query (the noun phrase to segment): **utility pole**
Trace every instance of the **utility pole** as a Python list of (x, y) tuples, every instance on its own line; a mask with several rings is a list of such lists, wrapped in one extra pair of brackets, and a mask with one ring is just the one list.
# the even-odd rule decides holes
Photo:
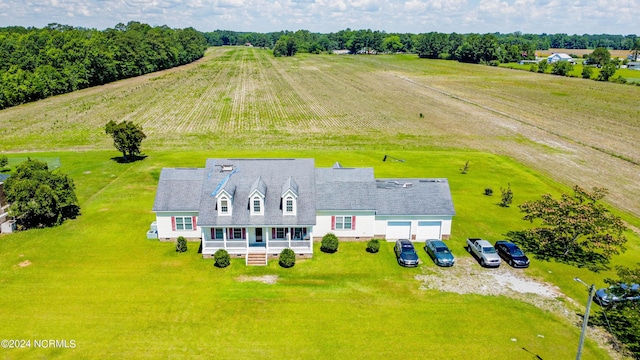
[(589, 295), (584, 316), (579, 344), (576, 360), (581, 360), (582, 353), (586, 332), (590, 310), (591, 305), (592, 301), (595, 291), (595, 285), (589, 285), (577, 277), (575, 277), (574, 280), (581, 283), (586, 286), (589, 290)]

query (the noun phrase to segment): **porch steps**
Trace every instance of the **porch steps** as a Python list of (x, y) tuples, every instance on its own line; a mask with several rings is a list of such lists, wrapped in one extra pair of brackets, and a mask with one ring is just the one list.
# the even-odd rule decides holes
[(251, 266), (266, 266), (267, 264), (267, 254), (265, 253), (248, 253), (247, 256), (246, 261), (246, 265)]

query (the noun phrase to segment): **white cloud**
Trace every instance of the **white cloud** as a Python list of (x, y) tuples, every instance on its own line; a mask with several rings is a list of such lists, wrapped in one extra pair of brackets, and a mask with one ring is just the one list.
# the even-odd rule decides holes
[(33, 0), (0, 0), (0, 25), (7, 26), (19, 25), (41, 27), (53, 22), (75, 26), (102, 28), (112, 27), (121, 22), (138, 21), (152, 25), (164, 25), (181, 28), (191, 26), (202, 31), (221, 29), (261, 32), (304, 29), (316, 32), (334, 32), (348, 28), (417, 33), (433, 31), (467, 33), (506, 32), (521, 31), (527, 33), (602, 33), (629, 34), (638, 31), (634, 25), (640, 17), (640, 8), (636, 0), (391, 0)]

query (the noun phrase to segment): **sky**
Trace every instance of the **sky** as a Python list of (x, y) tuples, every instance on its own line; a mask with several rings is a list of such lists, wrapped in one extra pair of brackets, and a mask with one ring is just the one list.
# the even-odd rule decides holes
[(308, 30), (312, 32), (329, 33), (347, 29), (368, 29), (396, 33), (424, 33), (433, 31), (447, 33), (508, 33), (517, 32), (539, 34), (638, 34), (640, 27), (640, 0), (352, 0), (129, 0), (0, 0), (0, 27), (19, 26), (40, 28), (52, 23), (103, 30), (130, 21), (137, 21), (154, 26), (166, 25), (172, 28), (192, 27), (200, 31), (228, 30), (265, 33), (283, 30)]

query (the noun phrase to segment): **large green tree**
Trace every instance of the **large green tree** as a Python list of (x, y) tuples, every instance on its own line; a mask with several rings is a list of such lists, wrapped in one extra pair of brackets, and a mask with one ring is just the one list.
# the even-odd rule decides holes
[(273, 51), (274, 56), (278, 57), (283, 56), (294, 56), (298, 49), (297, 43), (293, 36), (283, 35), (277, 40), (275, 45)]
[(610, 53), (606, 48), (602, 47), (598, 47), (590, 54), (588, 56), (588, 60), (589, 64), (594, 64), (602, 66), (610, 62), (611, 58), (611, 54)]
[(384, 51), (391, 53), (395, 53), (401, 51), (404, 47), (404, 46), (401, 41), (399, 36), (395, 35), (391, 35), (384, 38), (381, 45)]
[(521, 231), (512, 231), (507, 234), (513, 241), (522, 245), (525, 249), (543, 258), (553, 258), (580, 266), (586, 266), (592, 268), (597, 268), (609, 262), (611, 257), (625, 250), (624, 245), (627, 240), (624, 234), (626, 227), (620, 217), (613, 214), (599, 201), (608, 193), (604, 188), (595, 188), (590, 192), (574, 185), (573, 194), (562, 194), (559, 200), (548, 194), (543, 195), (540, 199), (526, 202), (518, 206), (525, 215), (523, 219), (538, 225), (534, 228)]
[(74, 218), (81, 212), (75, 192), (75, 186), (73, 180), (66, 175), (58, 171), (50, 172), (46, 163), (30, 159), (17, 166), (14, 173), (6, 180), (4, 188), (7, 200), (10, 204), (9, 215), (15, 218), (19, 224), (27, 228), (53, 226), (61, 224), (65, 219)]
[(123, 121), (117, 124), (112, 120), (105, 125), (105, 133), (111, 135), (114, 141), (114, 145), (123, 155), (123, 157), (126, 161), (128, 156), (134, 157), (140, 155), (140, 147), (141, 143), (146, 137), (140, 125), (137, 125), (130, 121)]

